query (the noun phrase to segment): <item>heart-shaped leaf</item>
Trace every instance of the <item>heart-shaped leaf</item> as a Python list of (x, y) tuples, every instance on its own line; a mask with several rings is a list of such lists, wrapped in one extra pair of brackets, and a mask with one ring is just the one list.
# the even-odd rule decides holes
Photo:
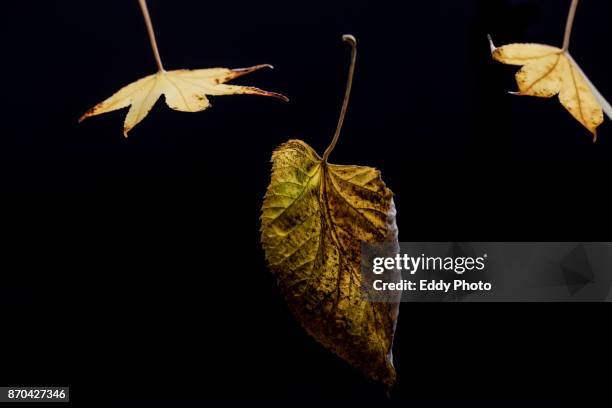
[(385, 242), (398, 243), (393, 194), (385, 185), (376, 169), (364, 166), (328, 164), (327, 159), (336, 143), (346, 110), (354, 68), (356, 44), (353, 36), (344, 36), (353, 46), (353, 56), (345, 100), (339, 125), (331, 145), (321, 157), (302, 140), (290, 140), (274, 151), (271, 181), (264, 199), (261, 218), (261, 239), (268, 264), (295, 317), (308, 333), (318, 341), (370, 377), (389, 386), (393, 384), (396, 376), (391, 353), (399, 303), (379, 303), (371, 301), (362, 285), (361, 262), (361, 243)]

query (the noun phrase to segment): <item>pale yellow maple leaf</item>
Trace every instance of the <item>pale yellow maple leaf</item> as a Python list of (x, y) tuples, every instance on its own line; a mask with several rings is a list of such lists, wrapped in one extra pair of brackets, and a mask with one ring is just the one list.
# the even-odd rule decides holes
[(522, 66), (515, 76), (519, 91), (512, 93), (518, 95), (525, 95), (549, 98), (558, 95), (561, 103), (570, 113), (577, 120), (592, 133), (595, 141), (597, 128), (603, 121), (603, 111), (602, 106), (594, 94), (593, 89), (589, 82), (568, 52), (560, 48), (542, 44), (524, 43), (518, 43), (495, 47), (491, 41), (491, 51), (494, 59), (505, 64)]
[(226, 85), (225, 83), (238, 77), (263, 68), (272, 68), (272, 66), (264, 64), (247, 68), (237, 69), (219, 68), (188, 70), (187, 69), (170, 71), (160, 70), (156, 73), (140, 79), (122, 88), (112, 96), (93, 107), (80, 118), (79, 122), (89, 117), (131, 106), (125, 118), (123, 132), (126, 137), (131, 129), (145, 118), (158, 99), (164, 94), (167, 106), (173, 109), (185, 112), (196, 112), (204, 110), (211, 106), (207, 95), (217, 96), (222, 95), (245, 94), (252, 94), (275, 97), (287, 101), (286, 97), (280, 94), (248, 86)]
[(594, 142), (597, 138), (597, 128), (603, 121), (604, 112), (608, 118), (612, 119), (612, 106), (601, 94), (585, 74), (573, 58), (569, 51), (572, 29), (579, 0), (572, 0), (567, 17), (562, 47), (531, 43), (517, 43), (507, 45), (497, 48), (489, 35), (490, 48), (493, 58), (502, 63), (521, 66), (520, 70), (516, 73), (516, 80), (519, 90), (511, 93), (517, 95), (528, 95), (548, 98), (558, 95), (561, 103), (572, 116), (592, 133)]

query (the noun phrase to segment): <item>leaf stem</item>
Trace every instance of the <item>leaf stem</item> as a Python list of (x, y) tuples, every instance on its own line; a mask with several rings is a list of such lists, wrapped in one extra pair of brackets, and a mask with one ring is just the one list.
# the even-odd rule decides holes
[(351, 61), (350, 63), (348, 77), (345, 94), (342, 107), (339, 118), (338, 124), (333, 138), (331, 143), (325, 151), (323, 155), (323, 162), (327, 163), (328, 158), (335, 147), (339, 138), (340, 133), (342, 129), (348, 106), (353, 80), (356, 62), (357, 50), (357, 42), (355, 37), (349, 34), (342, 35), (343, 40), (351, 45)]
[(164, 69), (157, 44), (152, 22), (150, 16), (147, 5), (146, 0), (139, 0), (139, 4), (144, 18), (145, 22), (151, 45), (158, 68), (159, 71), (164, 71)]
[(563, 45), (562, 47), (563, 51), (568, 51), (570, 43), (572, 30), (575, 16), (577, 7), (580, 0), (572, 0), (572, 1), (566, 22)]

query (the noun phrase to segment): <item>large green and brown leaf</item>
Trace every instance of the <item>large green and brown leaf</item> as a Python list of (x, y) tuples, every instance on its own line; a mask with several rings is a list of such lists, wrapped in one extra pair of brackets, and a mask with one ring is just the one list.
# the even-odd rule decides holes
[(382, 181), (378, 170), (369, 167), (346, 165), (334, 165), (324, 162), (312, 148), (300, 140), (290, 140), (274, 151), (271, 181), (264, 199), (261, 218), (261, 239), (269, 267), (276, 278), (294, 316), (311, 336), (371, 378), (390, 386), (396, 380), (391, 351), (399, 304), (371, 302), (363, 288), (360, 267), (361, 246), (363, 242), (398, 242), (393, 194)]

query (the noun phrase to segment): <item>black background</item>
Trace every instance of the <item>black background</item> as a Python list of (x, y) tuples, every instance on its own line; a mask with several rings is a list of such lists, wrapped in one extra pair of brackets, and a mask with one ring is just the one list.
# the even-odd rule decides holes
[[(399, 380), (388, 401), (381, 389), (310, 339), (291, 318), (265, 266), (259, 243), (259, 208), (268, 182), (272, 149), (289, 138), (301, 138), (322, 153), (334, 130), (344, 89), (349, 52), (340, 35), (352, 32), (360, 41), (354, 92), (344, 130), (331, 162), (370, 165), (381, 169), (385, 182), (395, 192), (401, 241), (608, 241), (612, 218), (607, 208), (612, 132), (608, 119), (600, 128), (598, 143), (553, 99), (512, 97), (514, 68), (491, 62), (485, 34), (491, 33), (498, 44), (529, 41), (560, 45), (569, 0), (404, 1), (153, 1), (149, 5), (166, 68), (239, 67), (271, 62), (277, 69), (255, 73), (236, 81), (289, 95), (291, 103), (255, 96), (216, 97), (210, 110), (194, 114), (174, 112), (159, 101), (147, 118), (124, 139), (121, 132), (125, 110), (76, 123), (85, 110), (135, 79), (154, 72), (155, 67), (137, 1), (104, 1), (4, 2), (1, 17), (2, 116), (0, 146), (2, 265), (0, 290), (2, 353), (0, 384), (71, 385), (75, 404), (99, 401), (252, 400), (318, 401), (429, 406), (434, 403), (479, 401), (494, 406), (524, 405), (555, 406), (560, 400), (585, 403), (604, 393), (605, 369), (609, 370), (609, 306), (598, 304), (402, 304), (394, 352)], [(609, 57), (611, 2), (590, 0), (580, 4), (570, 51), (604, 95), (612, 96), (612, 61)]]

